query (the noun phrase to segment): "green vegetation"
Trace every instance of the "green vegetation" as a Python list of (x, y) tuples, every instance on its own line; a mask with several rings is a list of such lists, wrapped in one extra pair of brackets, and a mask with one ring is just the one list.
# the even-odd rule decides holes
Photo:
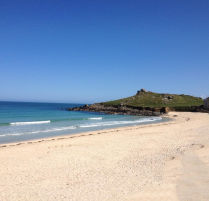
[(151, 92), (147, 91), (149, 92), (140, 92), (139, 95), (136, 95), (129, 97), (117, 100), (105, 102), (103, 102), (104, 105), (108, 105), (115, 106), (124, 105), (132, 107), (168, 107), (172, 110), (176, 110), (176, 109), (184, 111), (188, 111), (190, 106), (198, 106), (203, 104), (203, 102), (202, 98), (181, 94), (183, 95), (170, 94), (166, 93), (162, 94)]

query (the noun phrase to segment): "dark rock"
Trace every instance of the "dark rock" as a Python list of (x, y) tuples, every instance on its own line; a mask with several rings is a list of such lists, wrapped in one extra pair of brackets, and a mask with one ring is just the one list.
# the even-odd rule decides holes
[(160, 112), (164, 113), (168, 113), (169, 111), (169, 107), (162, 107), (160, 111)]
[(119, 106), (106, 106), (105, 104), (101, 103), (94, 103), (96, 104), (89, 105), (85, 105), (81, 107), (69, 108), (68, 111), (85, 111), (98, 112), (102, 114), (111, 114), (126, 115), (145, 116), (153, 116), (151, 115), (157, 116), (161, 114), (159, 113), (167, 113), (168, 111), (168, 109), (164, 107), (163, 108), (159, 107), (158, 108), (146, 107), (144, 108), (142, 107), (126, 106), (122, 104)]

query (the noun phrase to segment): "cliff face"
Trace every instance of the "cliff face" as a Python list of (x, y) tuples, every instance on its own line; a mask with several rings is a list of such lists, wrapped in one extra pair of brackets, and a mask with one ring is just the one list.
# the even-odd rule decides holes
[(130, 107), (121, 105), (122, 106), (108, 106), (101, 103), (94, 103), (96, 104), (89, 105), (85, 105), (81, 107), (70, 108), (67, 110), (72, 111), (84, 111), (99, 112), (107, 114), (116, 114), (125, 115), (144, 116), (158, 116), (165, 113), (168, 113), (169, 109), (165, 107), (153, 108), (149, 107), (143, 108)]

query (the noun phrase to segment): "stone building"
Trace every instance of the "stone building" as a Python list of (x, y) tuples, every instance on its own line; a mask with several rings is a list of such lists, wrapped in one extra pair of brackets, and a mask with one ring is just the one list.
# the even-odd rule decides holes
[(204, 100), (204, 108), (209, 108), (209, 97), (205, 99)]
[(141, 92), (146, 92), (146, 90), (145, 89), (141, 89), (139, 92), (138, 90), (136, 95), (140, 95)]

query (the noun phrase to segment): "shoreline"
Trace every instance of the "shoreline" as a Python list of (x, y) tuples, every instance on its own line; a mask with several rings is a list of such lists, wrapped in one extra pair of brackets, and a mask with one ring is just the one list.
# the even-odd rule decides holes
[[(0, 143), (0, 149), (2, 146), (5, 147), (5, 145), (15, 144), (19, 144), (18, 145), (34, 141), (43, 141), (49, 139), (47, 140), (63, 137), (61, 138), (66, 137), (64, 138), (76, 135), (75, 136), (88, 133), (95, 132), (104, 132), (104, 131), (108, 132), (108, 130), (124, 128), (128, 127), (132, 127), (131, 125), (125, 126), (122, 125), (118, 127), (109, 128), (99, 129), (98, 127), (98, 130), (86, 131), (80, 131), (70, 134), (54, 135), (56, 136), (46, 137), (34, 138), (30, 140), (29, 139), (21, 140), (17, 140), (13, 142), (9, 142), (1, 143), (1, 140)], [(159, 122), (159, 123), (154, 121), (152, 122), (142, 122), (137, 125), (136, 124), (132, 126), (138, 126), (149, 125), (163, 123), (169, 122), (173, 120), (175, 118), (172, 118), (168, 117), (168, 114), (163, 114), (165, 115), (157, 116), (162, 118), (164, 117), (169, 119), (171, 119), (164, 122)], [(154, 116), (147, 116), (147, 118), (152, 117)]]
[(16, 143), (6, 144), (6, 147), (0, 147), (0, 176), (3, 182), (0, 185), (0, 196), (2, 201), (13, 200), (44, 200), (48, 201), (63, 200), (83, 201), (106, 200), (114, 201), (118, 200), (127, 201), (150, 200), (170, 200), (174, 201), (181, 200), (209, 200), (209, 194), (208, 190), (209, 182), (209, 115), (205, 113), (179, 112), (170, 112), (169, 117), (174, 119), (174, 121), (152, 124), (117, 128), (83, 133), (70, 136), (60, 136), (43, 140), (37, 140), (25, 142), (18, 145)]
[(71, 138), (88, 136), (89, 135), (94, 135), (108, 133), (112, 132), (116, 130), (117, 130), (117, 132), (122, 130), (137, 129), (148, 127), (152, 126), (153, 125), (159, 126), (162, 125), (167, 125), (167, 122), (169, 125), (169, 121), (171, 123), (176, 120), (175, 119), (174, 117), (169, 117), (169, 114), (165, 114), (158, 117), (165, 117), (171, 119), (165, 122), (155, 123), (147, 123), (138, 125), (128, 126), (124, 126), (112, 128), (103, 129), (92, 131), (86, 131), (72, 134), (68, 134), (51, 137), (45, 137), (36, 139), (21, 141), (16, 142), (0, 143), (0, 148), (3, 148), (9, 146), (16, 146), (26, 144), (38, 143), (46, 141), (50, 141), (67, 139)]

